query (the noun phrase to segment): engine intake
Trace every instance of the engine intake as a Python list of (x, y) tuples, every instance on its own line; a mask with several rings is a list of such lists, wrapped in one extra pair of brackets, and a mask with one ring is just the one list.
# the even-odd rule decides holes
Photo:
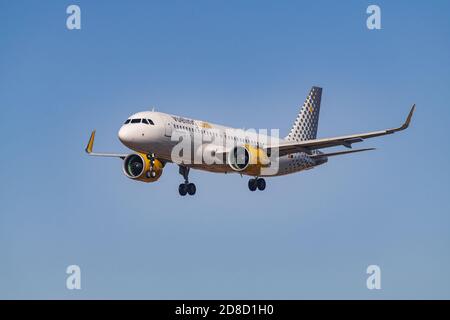
[(145, 182), (153, 182), (158, 180), (162, 173), (163, 169), (163, 164), (157, 159), (153, 159), (153, 167), (150, 159), (144, 154), (137, 153), (128, 155), (124, 160), (123, 165), (123, 172), (128, 178)]
[(234, 147), (232, 151), (230, 152), (228, 161), (231, 168), (236, 171), (242, 171), (246, 169), (250, 163), (250, 156), (249, 152), (247, 148), (238, 146), (239, 147)]
[(259, 175), (261, 171), (261, 168), (270, 165), (270, 160), (267, 155), (262, 149), (254, 147), (250, 145), (243, 146), (236, 146), (229, 152), (227, 161), (229, 166), (235, 171), (252, 175)]

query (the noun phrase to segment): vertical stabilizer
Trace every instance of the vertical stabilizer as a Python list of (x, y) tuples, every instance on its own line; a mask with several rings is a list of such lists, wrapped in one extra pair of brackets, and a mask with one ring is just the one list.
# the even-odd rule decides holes
[(322, 88), (318, 87), (312, 87), (312, 88), (306, 99), (304, 103), (301, 107), (298, 115), (295, 121), (289, 134), (285, 139), (291, 141), (304, 141), (309, 140), (316, 139), (317, 134), (319, 117), (321, 101), (322, 92)]

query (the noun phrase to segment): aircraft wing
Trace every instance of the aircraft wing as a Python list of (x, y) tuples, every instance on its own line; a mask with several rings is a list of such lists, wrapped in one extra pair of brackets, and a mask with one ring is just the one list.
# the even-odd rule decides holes
[(297, 142), (288, 142), (280, 143), (277, 145), (265, 147), (267, 154), (272, 154), (273, 149), (278, 148), (280, 157), (288, 154), (303, 152), (311, 154), (311, 151), (324, 148), (333, 147), (341, 145), (351, 149), (353, 143), (361, 142), (366, 139), (391, 134), (400, 131), (405, 130), (409, 125), (415, 109), (415, 105), (413, 105), (408, 115), (406, 120), (402, 126), (395, 128), (365, 133), (342, 136), (338, 137), (317, 139)]
[(94, 130), (91, 134), (89, 141), (85, 149), (86, 153), (87, 153), (91, 156), (111, 157), (117, 157), (123, 159), (125, 159), (126, 158), (128, 154), (124, 154), (106, 153), (99, 153), (93, 152), (93, 148), (95, 136), (96, 131)]

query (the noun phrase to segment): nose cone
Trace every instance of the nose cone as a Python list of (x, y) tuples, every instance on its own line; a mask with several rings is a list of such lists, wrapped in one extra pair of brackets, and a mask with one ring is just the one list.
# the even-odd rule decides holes
[(143, 148), (149, 141), (150, 135), (145, 129), (147, 128), (139, 124), (133, 124), (131, 125), (123, 125), (120, 129), (118, 133), (118, 138), (125, 146), (134, 150), (139, 150)]
[(130, 144), (131, 140), (131, 135), (129, 131), (130, 131), (128, 127), (124, 126), (122, 126), (119, 131), (118, 133), (118, 137), (121, 142), (125, 145), (126, 145)]

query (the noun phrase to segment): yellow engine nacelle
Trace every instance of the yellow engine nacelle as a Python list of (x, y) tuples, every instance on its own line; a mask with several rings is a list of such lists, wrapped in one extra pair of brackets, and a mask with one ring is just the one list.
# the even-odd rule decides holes
[(124, 160), (123, 165), (123, 172), (128, 178), (140, 181), (147, 182), (153, 182), (157, 181), (160, 177), (162, 173), (164, 165), (157, 159), (153, 159), (153, 166), (151, 166), (151, 160), (144, 154), (138, 153), (128, 155)]
[(234, 147), (229, 153), (227, 161), (230, 167), (235, 171), (245, 174), (252, 175), (256, 176), (261, 174), (261, 168), (270, 166), (270, 160), (265, 151), (259, 148), (246, 144), (247, 145)]

